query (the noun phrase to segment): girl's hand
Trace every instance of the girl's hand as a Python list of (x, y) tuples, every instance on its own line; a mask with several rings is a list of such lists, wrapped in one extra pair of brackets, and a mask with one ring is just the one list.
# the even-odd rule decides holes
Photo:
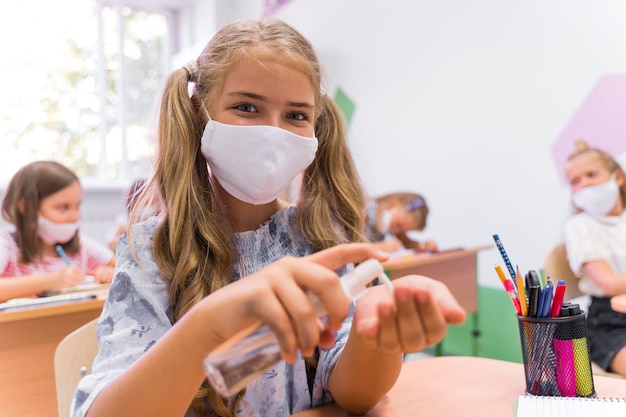
[[(348, 244), (337, 246), (303, 258), (286, 257), (245, 278), (224, 287), (207, 297), (196, 306), (214, 309), (216, 303), (222, 303), (220, 321), (207, 318), (209, 331), (204, 334), (209, 334), (213, 341), (207, 341), (208, 346), (226, 341), (237, 332), (250, 326), (267, 324), (276, 336), (284, 359), (291, 363), (296, 360), (296, 353), (299, 348), (304, 356), (311, 355), (317, 345), (329, 348), (334, 342), (334, 334), (348, 314), (351, 301), (342, 289), (336, 270), (348, 263), (356, 263), (372, 258), (381, 261), (387, 259), (387, 254), (376, 250), (372, 244)], [(328, 314), (327, 329), (322, 325), (309, 298), (307, 292), (315, 295), (320, 300)]]
[(434, 252), (438, 251), (438, 246), (436, 242), (432, 240), (428, 240), (424, 242), (423, 243), (423, 250), (426, 251), (430, 252)]
[(60, 290), (64, 288), (73, 287), (79, 285), (84, 279), (84, 273), (76, 267), (68, 267), (61, 270), (53, 272), (51, 276), (50, 284), (48, 290)]
[(386, 286), (372, 287), (357, 303), (352, 331), (366, 347), (393, 352), (416, 352), (441, 341), (446, 333), (448, 324), (461, 324), (465, 319), (466, 313), (458, 303), (443, 283), (423, 276), (412, 275), (393, 280), (394, 293), (390, 294)]
[(94, 276), (94, 281), (101, 284), (108, 283), (112, 282), (114, 271), (114, 267), (106, 265), (100, 267), (95, 271), (88, 273)]

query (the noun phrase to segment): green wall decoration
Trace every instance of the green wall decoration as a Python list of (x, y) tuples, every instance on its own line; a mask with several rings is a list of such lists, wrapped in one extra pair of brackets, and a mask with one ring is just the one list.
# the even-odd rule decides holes
[(337, 88), (335, 93), (334, 100), (343, 113), (346, 121), (346, 126), (349, 127), (352, 117), (356, 107), (356, 105), (347, 95), (341, 88)]

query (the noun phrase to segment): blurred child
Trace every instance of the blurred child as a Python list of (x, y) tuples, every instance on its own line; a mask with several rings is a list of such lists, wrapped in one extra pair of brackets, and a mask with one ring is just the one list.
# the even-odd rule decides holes
[(372, 242), (376, 242), (377, 248), (390, 252), (394, 252), (403, 248), (421, 251), (438, 251), (438, 245), (432, 240), (421, 242), (410, 239), (408, 232), (413, 231), (421, 231), (425, 229), (427, 217), (429, 211), (424, 198), (418, 194), (406, 192), (398, 192), (380, 196), (372, 199), (366, 205), (366, 235)]
[[(117, 244), (120, 236), (127, 230), (129, 217), (135, 207), (139, 197), (147, 181), (143, 178), (139, 178), (132, 182), (126, 193), (125, 199), (125, 211), (117, 216), (115, 220), (115, 226), (109, 234), (107, 238), (108, 246), (110, 249), (115, 250)], [(137, 219), (139, 221), (145, 220), (157, 212), (150, 204), (146, 206), (141, 208), (141, 213), (138, 214)]]
[(565, 226), (565, 242), (567, 255), (572, 271), (580, 277), (579, 288), (582, 292), (592, 296), (587, 318), (589, 344), (592, 361), (608, 371), (626, 376), (626, 314), (613, 311), (610, 305), (610, 297), (626, 293), (626, 214), (624, 210), (626, 198), (626, 184), (624, 171), (611, 155), (599, 149), (591, 148), (583, 141), (577, 141), (575, 152), (569, 158), (566, 165), (566, 175), (572, 191), (572, 200), (577, 212), (569, 218)]
[(9, 184), (2, 205), (2, 217), (16, 228), (14, 232), (0, 231), (0, 301), (21, 297), (30, 297), (48, 291), (59, 290), (81, 284), (87, 275), (92, 275), (98, 283), (111, 282), (115, 260), (112, 251), (79, 232), (80, 208), (82, 201), (82, 188), (76, 175), (63, 165), (52, 161), (37, 161), (24, 166), (14, 176)]

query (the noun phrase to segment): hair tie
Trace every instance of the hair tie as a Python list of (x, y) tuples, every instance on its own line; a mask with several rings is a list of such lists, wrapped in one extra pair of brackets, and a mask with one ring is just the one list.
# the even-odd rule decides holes
[(425, 206), (425, 202), (423, 198), (419, 196), (412, 200), (405, 206), (406, 210), (410, 212), (415, 210), (421, 207)]
[(196, 61), (190, 61), (182, 67), (187, 71), (188, 75), (188, 80), (189, 82), (193, 82), (197, 81), (198, 69)]

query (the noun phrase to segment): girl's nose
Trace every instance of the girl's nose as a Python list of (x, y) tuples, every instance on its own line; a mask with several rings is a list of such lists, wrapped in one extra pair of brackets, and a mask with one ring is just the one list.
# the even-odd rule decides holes
[(77, 209), (70, 212), (69, 211), (68, 219), (68, 223), (74, 223), (79, 221), (81, 217), (81, 213), (79, 209)]
[(273, 113), (268, 115), (265, 121), (265, 124), (271, 126), (275, 127), (284, 128), (283, 123), (284, 123), (283, 119), (279, 113), (273, 114), (275, 113)]

